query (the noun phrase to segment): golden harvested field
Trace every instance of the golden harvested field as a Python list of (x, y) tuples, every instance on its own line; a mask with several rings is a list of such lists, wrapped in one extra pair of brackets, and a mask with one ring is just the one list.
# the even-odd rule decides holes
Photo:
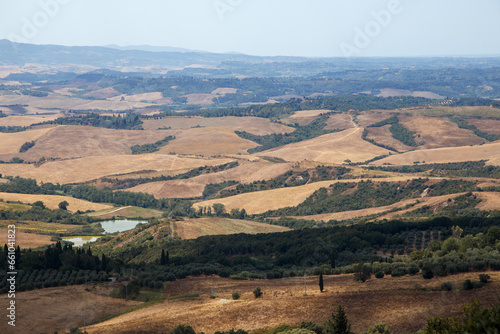
[(487, 164), (492, 165), (500, 165), (500, 141), (477, 146), (469, 146), (429, 149), (413, 151), (387, 157), (383, 159), (370, 163), (373, 165), (381, 165), (385, 164), (400, 165), (412, 165), (416, 161), (428, 163), (443, 163), (469, 161), (488, 160)]
[(500, 210), (500, 193), (496, 192), (476, 192), (478, 193), (473, 193), (477, 196), (482, 200), (477, 206), (478, 209), (483, 210)]
[(44, 122), (48, 121), (53, 120), (61, 116), (63, 114), (54, 114), (50, 115), (45, 115), (35, 116), (31, 115), (21, 116), (12, 116), (4, 117), (0, 118), (0, 126), (29, 126), (33, 124)]
[(123, 96), (126, 101), (142, 102), (146, 101), (150, 103), (159, 100), (163, 99), (162, 93), (160, 92), (151, 92), (153, 93), (148, 93), (129, 95), (125, 95), (120, 93), (116, 94), (120, 96), (116, 96), (109, 98), (109, 100), (114, 101), (120, 101), (122, 97)]
[(413, 110), (409, 109), (408, 112), (416, 114), (423, 116), (441, 116), (446, 117), (450, 115), (454, 115), (468, 117), (482, 117), (486, 118), (491, 117), (500, 117), (500, 109), (487, 106), (461, 106), (457, 107), (439, 106), (433, 106), (423, 109), (417, 109)]
[[(64, 224), (54, 223), (50, 223), (38, 221), (15, 221), (14, 223), (16, 226), (16, 231), (25, 232), (29, 234), (40, 233), (46, 233), (51, 232), (62, 233), (81, 228), (81, 225)], [(6, 228), (10, 224), (14, 222), (9, 221), (0, 221), (0, 228)]]
[(296, 112), (289, 118), (302, 118), (307, 117), (305, 118), (311, 117), (315, 117), (332, 111), (330, 110), (301, 110)]
[(290, 230), (289, 228), (262, 223), (245, 220), (241, 220), (225, 218), (203, 218), (191, 219), (187, 218), (182, 221), (175, 221), (176, 226), (175, 230), (178, 236), (183, 239), (195, 239), (201, 236), (210, 235), (222, 235), (242, 233), (252, 234), (263, 233), (283, 232)]
[(336, 114), (329, 116), (328, 120), (326, 122), (326, 126), (323, 128), (326, 130), (341, 130), (345, 129), (354, 128), (358, 126), (353, 122), (352, 117), (352, 116), (346, 113), (342, 113), (340, 114)]
[(388, 118), (394, 115), (394, 111), (389, 112), (385, 111), (370, 111), (368, 112), (364, 112), (357, 116), (356, 118), (356, 122), (362, 127), (367, 127), (375, 123), (379, 122)]
[(471, 145), (477, 145), (486, 141), (485, 139), (478, 137), (470, 130), (460, 129), (456, 123), (452, 122), (445, 118), (427, 117), (414, 117), (400, 116), (399, 118), (402, 125), (411, 131), (416, 132), (419, 137), (414, 139), (417, 143), (423, 141), (426, 143), (418, 148), (423, 149), (429, 149), (443, 147), (453, 147)]
[(177, 154), (193, 154), (207, 156), (223, 155), (230, 154), (245, 153), (247, 149), (252, 148), (259, 145), (251, 141), (244, 139), (236, 135), (232, 130), (225, 128), (218, 128), (213, 127), (209, 128), (195, 128), (184, 130), (176, 135), (176, 139), (160, 149), (158, 153), (170, 153), (174, 152)]
[(98, 212), (90, 213), (89, 216), (96, 217), (103, 219), (109, 219), (113, 217), (140, 218), (145, 218), (161, 217), (163, 214), (163, 212), (158, 210), (153, 209), (149, 209), (132, 206), (127, 206), (125, 207), (108, 209), (99, 211)]
[(398, 89), (386, 88), (380, 89), (381, 92), (377, 95), (376, 96), (384, 97), (399, 96), (405, 96), (422, 97), (432, 99), (444, 99), (445, 97), (438, 95), (438, 94), (426, 91), (414, 91), (412, 92), (408, 90)]
[(295, 131), (293, 128), (278, 123), (274, 123), (267, 119), (256, 117), (233, 117), (233, 116), (213, 118), (196, 117), (168, 117), (155, 120), (153, 119), (144, 120), (143, 128), (147, 130), (155, 130), (161, 128), (170, 127), (174, 130), (183, 129), (189, 129), (195, 127), (205, 127), (210, 128), (214, 127), (219, 128), (224, 128), (235, 131), (245, 131), (257, 135), (265, 135), (275, 133), (283, 133)]
[(17, 104), (24, 105), (29, 105), (30, 107), (43, 108), (47, 108), (81, 110), (97, 109), (102, 110), (128, 110), (134, 108), (143, 108), (152, 104), (130, 101), (119, 101), (97, 100), (92, 101), (75, 97), (70, 97), (62, 95), (57, 95), (51, 94), (46, 97), (37, 97), (22, 95), (0, 95), (0, 104), (11, 105)]
[(214, 104), (213, 99), (215, 96), (211, 94), (204, 94), (200, 93), (198, 94), (188, 94), (183, 96), (187, 98), (187, 104), (203, 105)]
[[(488, 272), (493, 281), (482, 288), (469, 291), (456, 290), (449, 292), (416, 290), (414, 285), (418, 284), (429, 289), (438, 288), (444, 281), (450, 281), (454, 286), (458, 286), (466, 279), (477, 281), (478, 273), (467, 273), (425, 280), (419, 275), (394, 278), (387, 276), (381, 279), (371, 279), (364, 283), (353, 281), (352, 275), (324, 276), (325, 292), (320, 293), (317, 285), (318, 277), (309, 276), (307, 280), (307, 296), (303, 296), (304, 288), (304, 281), (303, 277), (272, 280), (238, 281), (214, 277), (213, 282), (215, 299), (210, 299), (211, 277), (195, 277), (176, 281), (167, 285), (165, 290), (167, 297), (185, 294), (200, 293), (199, 297), (167, 301), (117, 317), (89, 327), (89, 333), (137, 333), (147, 328), (149, 333), (168, 333), (179, 324), (189, 324), (198, 332), (211, 333), (241, 328), (248, 331), (263, 328), (275, 327), (283, 324), (298, 325), (302, 321), (325, 322), (338, 305), (344, 306), (353, 331), (359, 333), (378, 323), (387, 323), (392, 333), (402, 333), (413, 332), (423, 328), (428, 316), (455, 316), (460, 314), (463, 305), (479, 298), (485, 306), (498, 303), (500, 272)], [(251, 292), (258, 286), (262, 288), (263, 296), (257, 300)], [(240, 292), (240, 300), (231, 300), (231, 294), (235, 291)]]
[(20, 132), (14, 133), (0, 133), (0, 155), (12, 154), (16, 156), (20, 156), (19, 151), (22, 145), (27, 142), (37, 140), (48, 133), (49, 133), (55, 128), (44, 128), (40, 129), (37, 129)]
[(106, 88), (98, 89), (85, 94), (85, 96), (92, 97), (100, 99), (105, 99), (113, 97), (119, 95), (121, 95), (121, 93), (117, 91), (113, 88), (112, 87), (108, 87)]
[(6, 193), (0, 193), (0, 199), (3, 199), (5, 201), (18, 201), (24, 203), (31, 204), (37, 201), (42, 201), (48, 208), (53, 209), (57, 209), (60, 202), (65, 201), (69, 203), (68, 207), (68, 211), (75, 212), (79, 210), (81, 211), (94, 210), (94, 211), (107, 209), (112, 207), (112, 206), (105, 204), (89, 202), (84, 200), (74, 198), (66, 196), (52, 195), (34, 195), (28, 194)]
[(390, 151), (374, 145), (361, 139), (363, 128), (354, 128), (335, 133), (327, 134), (312, 139), (275, 148), (254, 154), (260, 156), (267, 156), (278, 157), (288, 161), (293, 161), (310, 160), (323, 163), (332, 163), (341, 164), (348, 159), (354, 162), (362, 162), (381, 155), (389, 154)]
[[(0, 333), (52, 333), (56, 331), (69, 331), (72, 327), (79, 326), (83, 326), (85, 312), (87, 324), (93, 323), (100, 320), (125, 311), (139, 304), (139, 302), (109, 297), (90, 292), (85, 291), (85, 285), (48, 288), (16, 293), (16, 330), (12, 332), (6, 321), (0, 322)], [(8, 302), (7, 293), (0, 295), (0, 303), (5, 306)], [(90, 288), (94, 286), (91, 283)]]
[(375, 127), (367, 128), (368, 131), (367, 138), (371, 139), (380, 144), (387, 145), (394, 148), (399, 151), (402, 152), (412, 149), (413, 148), (404, 144), (400, 141), (392, 137), (392, 133), (389, 130), (390, 125), (386, 125), (381, 127)]
[[(35, 248), (47, 245), (54, 243), (51, 239), (51, 235), (42, 235), (33, 233), (29, 233), (21, 232), (17, 231), (15, 236), (16, 236), (15, 240), (16, 246), (20, 246), (21, 249)], [(6, 244), (8, 240), (7, 236), (8, 232), (7, 228), (0, 228), (0, 241), (2, 244)]]
[(466, 121), (470, 124), (471, 124), (475, 126), (480, 130), (487, 133), (492, 134), (500, 135), (500, 120), (496, 120), (476, 119), (467, 119)]
[(218, 88), (211, 92), (212, 95), (218, 95), (235, 94), (238, 90), (239, 89), (232, 88)]
[(158, 154), (142, 154), (140, 155), (124, 155), (102, 156), (94, 156), (76, 159), (48, 162), (36, 168), (34, 165), (20, 164), (0, 164), (0, 172), (4, 175), (17, 175), (27, 178), (33, 178), (38, 181), (64, 184), (86, 182), (109, 176), (120, 174), (131, 173), (147, 170), (152, 170), (160, 172), (176, 172), (181, 173), (189, 169), (195, 168), (207, 165), (219, 165), (233, 161), (233, 159), (224, 158), (214, 159), (206, 159), (191, 157), (182, 157), (174, 155)]
[[(48, 157), (65, 159), (70, 158), (76, 158), (90, 156), (105, 156), (125, 154), (131, 154), (131, 146), (149, 143), (153, 143), (174, 133), (167, 131), (165, 133), (156, 131), (130, 130), (117, 130), (86, 126), (58, 126), (50, 130), (46, 129), (35, 130), (38, 131), (44, 131), (44, 135), (39, 137), (35, 146), (24, 153), (14, 155), (28, 161), (37, 161), (42, 157)], [(34, 130), (11, 134), (7, 137), (17, 138), (15, 136), (23, 137), (23, 133), (27, 135)], [(30, 140), (23, 138), (23, 143)]]
[[(256, 214), (289, 206), (295, 206), (303, 202), (310, 195), (320, 188), (327, 187), (332, 184), (337, 183), (359, 182), (362, 180), (366, 181), (368, 179), (354, 179), (352, 180), (340, 180), (322, 181), (295, 187), (280, 188), (276, 189), (255, 192), (245, 193), (229, 197), (198, 202), (193, 205), (196, 209), (202, 206), (211, 206), (215, 203), (220, 203), (225, 205), (226, 211), (236, 208), (240, 209), (244, 208), (248, 214)], [(411, 180), (417, 178), (412, 176), (400, 176), (402, 177), (382, 178), (375, 178), (370, 180), (374, 182), (394, 182)]]
[(205, 185), (209, 183), (219, 183), (228, 180), (232, 180), (239, 181), (243, 183), (248, 183), (259, 180), (269, 180), (283, 174), (292, 167), (292, 163), (281, 163), (277, 164), (264, 161), (250, 162), (252, 161), (239, 160), (239, 166), (234, 168), (219, 172), (202, 175), (188, 179), (164, 181), (155, 182), (143, 184), (127, 189), (129, 191), (150, 193), (157, 198), (171, 198), (175, 197), (184, 198), (189, 198), (202, 196)]

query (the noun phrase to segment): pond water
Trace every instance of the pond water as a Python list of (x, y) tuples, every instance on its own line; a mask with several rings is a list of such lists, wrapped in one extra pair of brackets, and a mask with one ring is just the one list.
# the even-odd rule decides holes
[(75, 247), (82, 247), (85, 243), (97, 241), (96, 240), (101, 237), (97, 236), (72, 236), (70, 237), (62, 237), (62, 240), (66, 241), (73, 242)]
[(147, 223), (147, 221), (125, 220), (116, 220), (112, 221), (106, 221), (100, 222), (100, 223), (102, 227), (105, 231), (106, 233), (110, 233), (121, 232), (129, 230), (135, 228), (137, 224), (142, 223)]

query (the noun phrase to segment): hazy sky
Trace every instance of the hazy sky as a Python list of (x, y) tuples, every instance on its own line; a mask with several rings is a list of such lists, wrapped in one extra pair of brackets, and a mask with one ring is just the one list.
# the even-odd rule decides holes
[(465, 55), (500, 55), (500, 0), (264, 0), (15, 0), (0, 0), (0, 38), (39, 44), (88, 45), (141, 45), (172, 46), (216, 52), (234, 51), (253, 55), (333, 56), (400, 56)]

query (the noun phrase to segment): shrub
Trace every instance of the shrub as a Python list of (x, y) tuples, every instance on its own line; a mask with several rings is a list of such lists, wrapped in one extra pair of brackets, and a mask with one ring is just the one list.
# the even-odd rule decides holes
[(488, 281), (491, 277), (487, 274), (479, 274), (479, 278), (481, 283), (488, 283)]
[(307, 329), (312, 331), (316, 333), (317, 334), (323, 334), (324, 329), (323, 328), (321, 325), (311, 321), (303, 322), (305, 321), (301, 322), (300, 327), (302, 329)]
[(434, 274), (431, 268), (429, 267), (424, 267), (422, 270), (422, 277), (425, 279), (432, 279), (434, 276)]
[(192, 327), (188, 325), (179, 325), (170, 333), (173, 334), (196, 334), (196, 333)]
[(446, 291), (451, 291), (453, 289), (453, 285), (449, 282), (443, 282), (441, 286), (441, 290)]
[(240, 298), (240, 294), (237, 292), (233, 292), (232, 295), (232, 299), (235, 300), (239, 299)]
[(255, 298), (257, 298), (261, 297), (263, 293), (262, 292), (260, 287), (255, 288), (253, 291), (253, 295), (254, 293)]
[(470, 290), (474, 288), (474, 286), (471, 280), (469, 279), (468, 279), (464, 281), (462, 285), (462, 289), (465, 290)]
[(367, 331), (362, 334), (390, 334), (390, 331), (387, 325), (383, 323), (379, 323), (369, 328), (368, 331)]
[(378, 271), (375, 275), (376, 278), (379, 279), (383, 278), (384, 276), (384, 272), (380, 271)]

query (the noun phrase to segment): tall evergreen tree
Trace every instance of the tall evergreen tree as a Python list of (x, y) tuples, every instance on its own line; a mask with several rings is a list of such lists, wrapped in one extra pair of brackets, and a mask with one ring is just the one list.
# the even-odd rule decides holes
[(321, 292), (323, 292), (324, 286), (323, 278), (323, 274), (321, 273), (320, 272), (319, 281), (319, 287)]
[(325, 331), (326, 334), (355, 334), (351, 330), (351, 326), (348, 321), (344, 308), (340, 304), (337, 308), (336, 313), (332, 313), (332, 318), (327, 321)]
[(165, 252), (163, 248), (162, 250), (160, 260), (160, 265), (165, 265), (166, 263)]

